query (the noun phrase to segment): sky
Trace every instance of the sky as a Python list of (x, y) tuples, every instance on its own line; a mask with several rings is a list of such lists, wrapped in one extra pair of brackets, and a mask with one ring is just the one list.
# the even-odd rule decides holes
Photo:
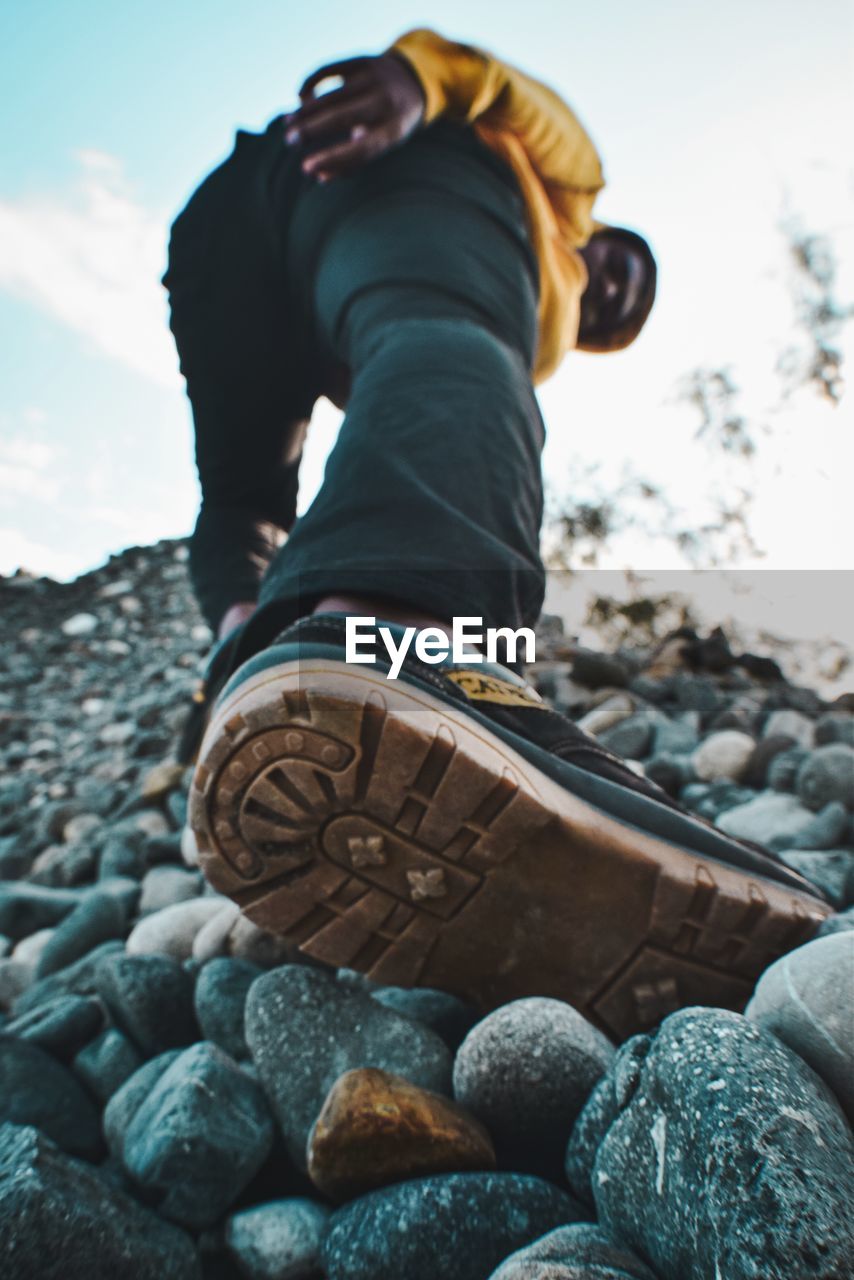
[[(659, 298), (648, 328), (631, 350), (611, 357), (572, 355), (539, 395), (550, 433), (543, 463), (553, 506), (587, 493), (593, 473), (599, 493), (615, 492), (627, 471), (657, 483), (689, 524), (704, 518), (716, 493), (728, 497), (743, 483), (752, 490), (751, 529), (763, 556), (746, 558), (744, 566), (803, 571), (852, 568), (854, 440), (850, 398), (834, 410), (802, 391), (779, 409), (775, 360), (792, 336), (793, 312), (780, 219), (784, 212), (832, 239), (839, 262), (838, 296), (854, 298), (854, 170), (849, 141), (854, 109), (854, 13), (848, 0), (720, 0), (714, 7), (696, 0), (612, 0), (607, 6), (554, 0), (439, 0), (385, 3), (160, 0), (134, 6), (106, 0), (5, 4), (0, 17), (0, 93), (6, 124), (0, 151), (0, 573), (24, 567), (60, 578), (75, 576), (123, 547), (190, 532), (198, 503), (190, 423), (160, 284), (170, 223), (203, 175), (228, 155), (236, 127), (257, 129), (292, 104), (304, 74), (333, 57), (381, 50), (402, 31), (421, 24), (490, 49), (552, 85), (576, 108), (598, 145), (609, 181), (596, 214), (644, 230), (660, 259)], [(681, 377), (697, 366), (728, 366), (742, 391), (739, 405), (758, 425), (758, 458), (748, 471), (724, 467), (695, 437), (696, 419), (674, 396)], [(618, 534), (604, 561), (605, 567), (669, 570), (684, 564), (668, 535)], [(315, 415), (303, 468), (302, 509), (316, 492), (340, 416), (323, 403)], [(851, 325), (843, 344), (854, 355)]]

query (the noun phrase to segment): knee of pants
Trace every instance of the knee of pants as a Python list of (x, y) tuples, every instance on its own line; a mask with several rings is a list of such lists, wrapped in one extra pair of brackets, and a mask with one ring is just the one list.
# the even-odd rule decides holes
[(360, 380), (387, 379), (419, 386), (426, 382), (448, 395), (454, 387), (467, 388), (486, 385), (496, 394), (502, 389), (527, 399), (532, 393), (531, 373), (523, 354), (505, 341), (487, 325), (469, 316), (434, 316), (401, 318), (378, 325), (354, 326), (349, 344), (355, 391)]

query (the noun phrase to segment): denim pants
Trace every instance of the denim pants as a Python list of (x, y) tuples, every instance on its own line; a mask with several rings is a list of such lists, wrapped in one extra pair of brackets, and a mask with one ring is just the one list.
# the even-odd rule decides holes
[[(490, 626), (531, 625), (541, 609), (545, 578), (539, 552), (542, 496), (540, 457), (545, 432), (529, 378), (537, 337), (537, 273), (520, 194), (511, 171), (465, 127), (441, 121), (352, 176), (321, 185), (301, 175), (298, 156), (283, 145), (280, 118), (262, 134), (239, 132), (232, 155), (203, 182), (173, 225), (165, 284), (170, 292), (171, 322), (193, 412), (202, 505), (191, 543), (191, 573), (200, 604), (214, 628), (231, 603), (257, 599), (265, 634), (290, 623), (326, 594), (356, 594), (394, 601), (442, 619), (471, 614)], [(300, 427), (319, 395), (328, 392), (344, 371), (349, 385), (343, 426), (328, 459), (321, 489), (305, 515), (296, 520)]]

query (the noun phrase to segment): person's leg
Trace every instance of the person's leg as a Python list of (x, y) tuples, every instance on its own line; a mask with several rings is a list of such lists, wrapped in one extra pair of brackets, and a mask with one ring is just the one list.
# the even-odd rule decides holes
[[(482, 615), (489, 625), (531, 623), (540, 610), (544, 586), (538, 545), (542, 498), (540, 466), (543, 426), (531, 385), (530, 368), (536, 337), (536, 287), (518, 195), (504, 177), (479, 169), (480, 155), (474, 146), (464, 157), (433, 142), (414, 149), (420, 166), (414, 173), (410, 156), (398, 156), (376, 174), (377, 197), (366, 201), (355, 183), (348, 209), (345, 192), (305, 191), (298, 204), (289, 254), (295, 276), (311, 271), (309, 304), (319, 344), (352, 370), (352, 385), (345, 418), (318, 496), (273, 562), (259, 597), (284, 625), (330, 595), (391, 599), (422, 615), (448, 620), (456, 614)], [(343, 205), (319, 248), (312, 245), (317, 214), (333, 198)]]
[(233, 154), (203, 182), (173, 225), (165, 284), (170, 293), (171, 323), (193, 412), (202, 504), (191, 543), (191, 577), (202, 609), (215, 631), (233, 606), (254, 601), (266, 566), (295, 520), (301, 442), (315, 396), (294, 326), (288, 323), (288, 293), (282, 265), (281, 230), (272, 213), (269, 188), (294, 161), (281, 142), (275, 121), (264, 136), (239, 132)]

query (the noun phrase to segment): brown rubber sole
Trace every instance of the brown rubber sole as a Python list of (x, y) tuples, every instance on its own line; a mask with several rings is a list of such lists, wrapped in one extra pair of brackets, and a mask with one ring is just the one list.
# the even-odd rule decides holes
[(558, 785), (467, 715), (410, 685), (319, 658), (270, 668), (242, 683), (220, 706), (205, 735), (191, 790), (190, 815), (205, 876), (259, 925), (285, 937), (307, 956), (337, 967), (355, 967), (380, 984), (439, 987), (487, 1008), (527, 995), (553, 996), (569, 1002), (610, 1035), (620, 1040), (688, 1004), (743, 1008), (758, 975), (779, 956), (808, 940), (830, 909), (805, 893), (686, 851), (615, 820)]

